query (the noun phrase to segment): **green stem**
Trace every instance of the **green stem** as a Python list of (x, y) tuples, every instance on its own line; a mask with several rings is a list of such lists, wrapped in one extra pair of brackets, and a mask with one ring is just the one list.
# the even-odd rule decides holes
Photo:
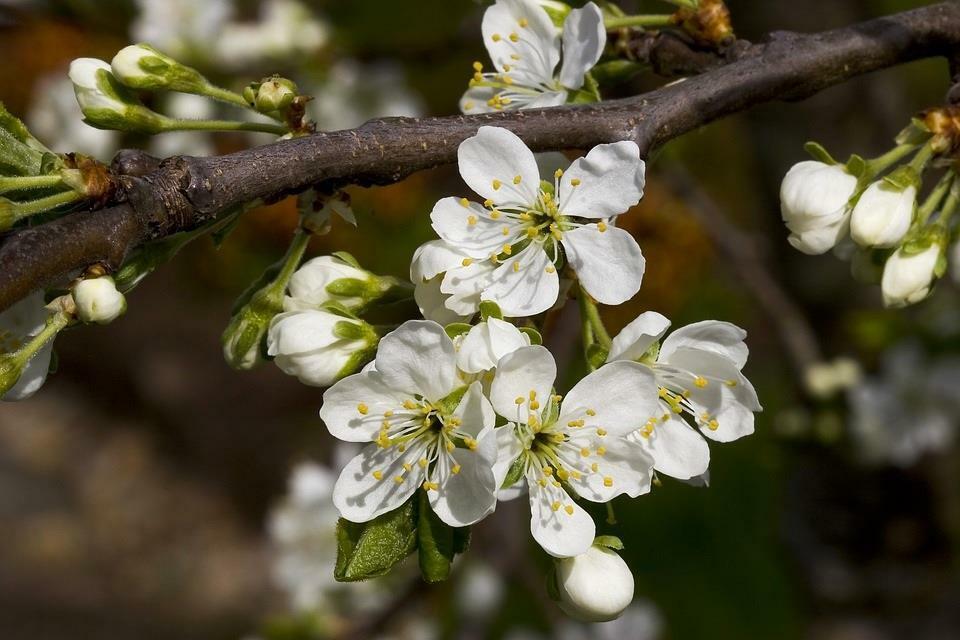
[(63, 205), (78, 201), (84, 198), (84, 195), (74, 191), (66, 191), (42, 198), (23, 202), (10, 202), (14, 223), (31, 215), (51, 210)]
[(238, 93), (208, 83), (204, 88), (202, 94), (213, 99), (230, 104), (242, 107), (246, 109), (251, 109), (251, 105)]
[(955, 180), (952, 184), (948, 194), (941, 208), (941, 214), (935, 224), (940, 226), (945, 230), (949, 228), (949, 222), (960, 206), (960, 184)]
[(907, 155), (916, 148), (916, 145), (904, 144), (895, 147), (883, 154), (867, 161), (868, 172), (872, 175), (878, 175)]
[(280, 136), (285, 135), (289, 132), (288, 128), (277, 124), (257, 122), (248, 122), (221, 120), (205, 120), (171, 119), (164, 126), (166, 131), (174, 131), (178, 130), (189, 131), (248, 131), (268, 133)]
[(937, 209), (950, 188), (956, 177), (952, 171), (947, 171), (937, 184), (925, 201), (917, 210), (917, 223), (922, 226)]
[(675, 24), (673, 16), (669, 15), (640, 15), (605, 18), (604, 25), (607, 30), (615, 29), (625, 27), (632, 27), (651, 28), (671, 26)]
[(52, 175), (30, 176), (16, 176), (0, 177), (0, 194), (6, 193), (12, 191), (22, 191), (53, 187), (62, 184), (62, 178), (60, 174), (50, 174)]
[(612, 502), (607, 502), (606, 505), (607, 516), (606, 520), (607, 524), (612, 525), (616, 525), (617, 521), (615, 513)]
[(593, 335), (593, 341), (605, 349), (609, 349), (611, 345), (612, 340), (600, 316), (598, 308), (596, 304), (586, 291), (581, 286), (579, 295), (581, 312), (585, 315), (583, 319), (588, 323)]
[(311, 234), (298, 228), (284, 258), (284, 262), (279, 273), (270, 286), (273, 293), (279, 292), (280, 296), (285, 291), (293, 274), (299, 266), (309, 244)]
[(64, 328), (69, 324), (72, 319), (72, 315), (64, 311), (59, 311), (52, 314), (48, 318), (44, 327), (37, 335), (33, 337), (16, 351), (11, 354), (15, 363), (19, 366), (24, 366), (52, 339)]
[(933, 156), (934, 152), (933, 146), (930, 143), (923, 145), (914, 157), (908, 164), (912, 169), (916, 171), (918, 175), (921, 174), (925, 166)]

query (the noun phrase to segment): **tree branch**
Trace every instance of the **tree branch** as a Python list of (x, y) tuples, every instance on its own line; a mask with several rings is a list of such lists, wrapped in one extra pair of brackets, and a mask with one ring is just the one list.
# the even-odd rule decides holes
[(204, 158), (173, 157), (162, 162), (156, 170), (120, 176), (120, 202), (109, 208), (72, 214), (44, 225), (12, 232), (0, 243), (0, 311), (37, 288), (49, 285), (96, 262), (117, 269), (130, 251), (144, 243), (203, 225), (227, 208), (256, 199), (274, 199), (321, 183), (370, 185), (396, 182), (416, 171), (454, 162), (458, 145), (483, 125), (503, 126), (515, 132), (535, 151), (581, 149), (628, 138), (638, 142), (644, 155), (663, 143), (722, 117), (772, 100), (798, 100), (858, 75), (924, 57), (951, 55), (960, 48), (960, 2), (946, 2), (810, 36), (776, 32), (770, 42), (739, 49), (735, 61), (637, 97), (591, 104), (481, 115), (415, 119), (391, 118), (371, 121), (357, 129), (317, 134), (218, 157)]

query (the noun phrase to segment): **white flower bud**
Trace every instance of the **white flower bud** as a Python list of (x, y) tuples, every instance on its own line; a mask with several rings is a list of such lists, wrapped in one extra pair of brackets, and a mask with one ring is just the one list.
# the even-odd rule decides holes
[(314, 309), (327, 302), (336, 302), (351, 310), (361, 308), (382, 292), (377, 276), (336, 256), (321, 256), (305, 262), (292, 276), (289, 285), (289, 295), (284, 302), (284, 309), (288, 311), (307, 309)]
[(75, 95), (82, 112), (86, 123), (97, 128), (148, 133), (162, 132), (168, 119), (146, 108), (142, 103), (117, 81), (112, 72), (111, 66), (102, 60), (90, 58), (74, 59), (70, 66), (69, 77), (74, 86)]
[(91, 58), (80, 58), (72, 61), (69, 70), (69, 76), (74, 86), (77, 101), (83, 111), (98, 109), (113, 111), (122, 114), (127, 108), (126, 103), (116, 97), (104, 91), (101, 87), (101, 71), (111, 74), (111, 66), (102, 60)]
[(372, 326), (363, 321), (320, 310), (303, 310), (281, 313), (272, 320), (267, 336), (268, 353), (280, 369), (289, 375), (295, 376), (303, 383), (312, 386), (329, 386), (342, 377), (354, 372), (364, 360), (371, 355), (378, 342), (378, 337)]
[(582, 554), (571, 558), (563, 558), (555, 561), (556, 581), (560, 607), (570, 616), (585, 622), (604, 622), (618, 618), (632, 601), (634, 592), (634, 580), (630, 569), (620, 556), (609, 548), (595, 545)]
[(909, 254), (901, 247), (889, 257), (884, 267), (881, 285), (884, 303), (888, 307), (903, 307), (920, 301), (928, 296), (936, 275), (937, 267), (942, 255), (942, 249), (940, 243), (934, 242), (927, 248), (917, 253)]
[(848, 202), (856, 190), (857, 179), (846, 171), (842, 165), (831, 165), (816, 161), (806, 161), (795, 164), (787, 173), (782, 183), (780, 193), (782, 217), (791, 234), (789, 241), (796, 249), (809, 254), (821, 254), (836, 245), (846, 231), (849, 220)]
[(124, 295), (118, 291), (112, 277), (104, 276), (102, 277), (83, 280), (73, 287), (72, 295), (77, 309), (77, 316), (84, 322), (88, 323), (109, 324), (122, 315), (126, 310), (127, 305)]
[(910, 186), (901, 190), (881, 180), (873, 183), (862, 194), (853, 210), (851, 217), (850, 229), (853, 240), (864, 247), (891, 247), (897, 245), (907, 233), (912, 222), (916, 201), (917, 188)]
[(138, 44), (125, 47), (116, 54), (111, 63), (112, 74), (124, 85), (143, 90), (170, 90), (191, 93), (202, 90), (210, 84), (198, 71), (182, 64), (170, 57), (145, 44)]

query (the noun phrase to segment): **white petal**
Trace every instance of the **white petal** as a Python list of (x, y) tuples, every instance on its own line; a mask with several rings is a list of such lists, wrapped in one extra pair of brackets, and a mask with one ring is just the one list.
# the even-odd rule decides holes
[[(384, 383), (382, 375), (375, 371), (350, 375), (333, 385), (324, 393), (320, 416), (330, 433), (338, 439), (353, 442), (369, 442), (376, 436), (384, 419), (384, 412), (398, 410), (405, 400), (412, 399), (411, 394), (391, 388)], [(365, 408), (366, 413), (359, 412)]]
[[(559, 293), (559, 277), (556, 269), (547, 253), (539, 243), (533, 243), (514, 256), (508, 259), (493, 273), (491, 282), (481, 295), (482, 300), (496, 301), (506, 317), (525, 317), (538, 314), (551, 308), (557, 300)], [(520, 265), (515, 269), (514, 264)]]
[(269, 355), (307, 353), (331, 346), (340, 340), (334, 330), (337, 323), (342, 321), (350, 323), (355, 321), (324, 311), (308, 309), (306, 310), (285, 312), (274, 316), (270, 324), (267, 339)]
[[(515, 220), (502, 218), (495, 220), (490, 217), (490, 211), (476, 202), (469, 202), (464, 206), (464, 199), (446, 197), (437, 202), (431, 213), (432, 226), (439, 236), (456, 250), (474, 259), (486, 259), (492, 254), (499, 254), (505, 244), (511, 244), (519, 238), (523, 231)], [(502, 234), (505, 227), (508, 231), (507, 235)]]
[[(521, 139), (507, 129), (485, 126), (479, 129), (477, 134), (461, 143), (458, 150), (459, 171), (467, 185), (482, 197), (502, 206), (531, 207), (536, 200), (539, 192), (540, 175), (534, 155)], [(521, 181), (515, 184), (517, 176)], [(485, 257), (489, 252), (477, 257)]]
[(496, 4), (485, 11), (482, 23), (483, 40), (491, 59), (498, 71), (508, 73), (516, 83), (526, 86), (535, 86), (552, 83), (555, 68), (560, 59), (560, 40), (558, 31), (545, 11), (533, 0), (498, 0)]
[(443, 240), (433, 240), (420, 245), (416, 250), (411, 262), (410, 279), (414, 284), (431, 279), (448, 270), (462, 265), (463, 259), (468, 256), (454, 246), (449, 244)]
[(677, 329), (663, 341), (659, 354), (659, 360), (667, 361), (672, 353), (681, 348), (689, 348), (712, 352), (729, 359), (733, 362), (738, 370), (743, 368), (747, 360), (749, 352), (748, 348), (744, 342), (747, 334), (743, 329), (731, 323), (711, 320), (694, 323)]
[(665, 316), (653, 311), (649, 311), (641, 314), (622, 329), (613, 339), (607, 362), (618, 360), (637, 360), (643, 356), (653, 343), (659, 340), (666, 333), (671, 323)]
[(517, 458), (524, 450), (523, 444), (517, 433), (516, 427), (512, 422), (493, 430), (497, 439), (497, 459), (494, 465), (493, 470), (498, 490), (501, 488), (511, 467)]
[[(631, 141), (622, 141), (618, 143), (597, 145), (584, 157), (575, 160), (561, 178), (558, 187), (558, 203), (560, 211), (565, 215), (589, 218), (607, 218), (621, 214), (637, 204), (643, 196), (645, 162), (640, 158), (638, 145)], [(580, 182), (573, 186), (575, 180)]]
[(432, 507), (443, 522), (454, 527), (466, 526), (476, 523), (494, 510), (496, 503), (497, 486), (492, 468), (497, 455), (497, 437), (492, 428), (488, 429), (478, 440), (477, 450), (458, 448), (451, 453), (452, 462), (460, 466), (459, 473), (448, 473), (440, 482), (437, 490), (428, 491), (428, 496)]
[(487, 113), (497, 110), (487, 103), (499, 90), (493, 87), (475, 86), (468, 88), (459, 101), (459, 107), (461, 112), (468, 115)]
[[(569, 432), (571, 437), (562, 449), (561, 459), (572, 469), (579, 468), (582, 473), (580, 479), (569, 477), (568, 482), (582, 498), (595, 502), (607, 502), (620, 495), (635, 497), (650, 492), (654, 459), (642, 445), (630, 439), (611, 435), (598, 436), (595, 430), (581, 428)], [(581, 450), (589, 450), (593, 452), (589, 457), (582, 456)], [(596, 453), (597, 447), (603, 447), (603, 456)], [(597, 464), (596, 471), (592, 471), (592, 464)]]
[(45, 345), (28, 361), (15, 385), (8, 390), (0, 399), (4, 401), (18, 401), (27, 399), (34, 395), (45, 383), (50, 366), (54, 342), (51, 340)]
[(571, 89), (579, 89), (583, 84), (585, 74), (595, 65), (602, 55), (606, 42), (606, 31), (601, 11), (595, 3), (589, 2), (582, 8), (573, 10), (564, 21), (562, 42), (563, 63), (560, 75), (560, 84)]
[(467, 373), (479, 373), (493, 368), (502, 357), (524, 346), (529, 346), (530, 338), (510, 323), (490, 317), (487, 321), (472, 328), (465, 337), (458, 351), (458, 368)]
[[(492, 406), (483, 393), (483, 386), (480, 381), (474, 381), (467, 390), (454, 412), (454, 416), (461, 418), (461, 425), (458, 427), (459, 431), (466, 433), (478, 439), (481, 433), (494, 427), (496, 417)], [(490, 464), (496, 458), (492, 455)]]
[[(534, 538), (547, 553), (555, 557), (572, 557), (585, 552), (592, 544), (596, 532), (595, 525), (590, 515), (581, 507), (561, 488), (549, 483), (542, 487), (534, 481), (528, 480), (531, 514), (531, 532)], [(559, 507), (555, 512), (553, 508), (558, 503)], [(573, 512), (568, 514), (567, 507)]]
[[(557, 373), (555, 361), (549, 350), (542, 346), (537, 345), (521, 348), (503, 357), (497, 364), (497, 368), (490, 392), (490, 400), (496, 412), (505, 418), (523, 423), (527, 421), (526, 403), (531, 393), (542, 403), (546, 402), (551, 392)], [(517, 404), (516, 399), (523, 397), (524, 403)]]
[[(424, 472), (416, 463), (422, 454), (422, 447), (412, 447), (401, 453), (398, 447), (382, 448), (372, 443), (348, 463), (339, 476), (333, 492), (333, 501), (343, 518), (353, 522), (366, 522), (402, 505), (422, 484)], [(404, 463), (410, 465), (410, 472), (404, 472)], [(379, 481), (374, 475), (374, 471), (382, 474)], [(404, 478), (402, 482), (395, 482), (398, 477)]]
[(435, 322), (414, 320), (405, 323), (382, 339), (379, 345), (376, 358), (376, 369), (383, 377), (383, 381), (391, 388), (419, 395), (431, 401), (438, 401), (453, 391), (459, 384), (456, 369), (456, 356), (453, 344), (441, 326)]
[(465, 315), (461, 315), (448, 308), (445, 303), (451, 298), (441, 291), (442, 278), (438, 276), (429, 281), (415, 283), (414, 298), (424, 318), (444, 325), (467, 320), (472, 313)]
[(579, 381), (566, 395), (561, 404), (559, 421), (563, 424), (571, 420), (583, 419), (588, 427), (602, 427), (613, 435), (626, 435), (641, 426), (650, 418), (658, 415), (658, 388), (653, 373), (646, 366), (626, 361), (618, 361), (603, 366)]
[(481, 299), (481, 294), (490, 284), (497, 266), (491, 262), (477, 260), (466, 266), (458, 266), (447, 271), (443, 278), (440, 288), (443, 293), (450, 296), (445, 303), (446, 307), (458, 314), (465, 316), (472, 315), (477, 312)]
[(710, 456), (709, 447), (706, 442), (686, 421), (671, 411), (668, 406), (662, 404), (663, 414), (670, 416), (666, 422), (658, 421), (651, 434), (645, 438), (637, 431), (628, 437), (641, 443), (652, 456), (654, 461), (654, 467), (657, 471), (674, 478), (685, 480), (700, 476), (708, 470)]
[(645, 260), (636, 241), (628, 232), (610, 225), (601, 233), (596, 225), (588, 225), (564, 233), (562, 241), (569, 264), (575, 271), (585, 290), (601, 304), (618, 305), (632, 298), (640, 288), (645, 268)]

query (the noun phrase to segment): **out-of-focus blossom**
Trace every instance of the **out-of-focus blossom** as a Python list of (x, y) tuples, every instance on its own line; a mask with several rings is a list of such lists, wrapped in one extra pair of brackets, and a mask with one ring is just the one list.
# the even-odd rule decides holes
[(242, 67), (249, 64), (269, 60), (288, 59), (312, 54), (324, 46), (329, 40), (329, 27), (304, 4), (295, 0), (268, 0), (262, 7), (260, 18), (257, 22), (232, 22), (225, 25), (215, 41), (217, 58), (222, 64), (233, 67)]
[(396, 116), (414, 117), (423, 114), (424, 107), (421, 99), (408, 88), (400, 67), (389, 63), (363, 64), (348, 59), (336, 62), (329, 71), (326, 81), (318, 86), (310, 88), (305, 92), (315, 98), (308, 106), (308, 111), (315, 119), (320, 129), (335, 130), (353, 128), (375, 117)]
[(862, 373), (856, 360), (841, 357), (828, 362), (819, 362), (809, 367), (805, 372), (805, 377), (804, 381), (807, 389), (813, 396), (823, 399), (828, 399), (841, 392), (854, 386), (860, 381)]
[(234, 12), (234, 6), (232, 0), (163, 0), (136, 0), (140, 13), (133, 23), (130, 31), (133, 41), (149, 43), (165, 53), (176, 58), (185, 58), (206, 55), (211, 43), (217, 41)]
[(102, 160), (108, 160), (119, 146), (119, 136), (117, 132), (98, 129), (83, 122), (83, 114), (77, 102), (72, 82), (64, 75), (58, 74), (43, 79), (37, 83), (31, 108), (27, 116), (27, 121), (31, 131), (49, 147), (53, 150), (61, 153), (78, 152)]
[[(209, 133), (197, 131), (174, 131), (150, 138), (150, 153), (161, 158), (177, 155), (194, 156), (210, 156), (215, 154), (216, 150), (213, 139)], [(160, 111), (176, 119), (204, 120), (217, 118), (214, 104), (208, 99), (198, 95), (179, 93), (169, 93)]]

